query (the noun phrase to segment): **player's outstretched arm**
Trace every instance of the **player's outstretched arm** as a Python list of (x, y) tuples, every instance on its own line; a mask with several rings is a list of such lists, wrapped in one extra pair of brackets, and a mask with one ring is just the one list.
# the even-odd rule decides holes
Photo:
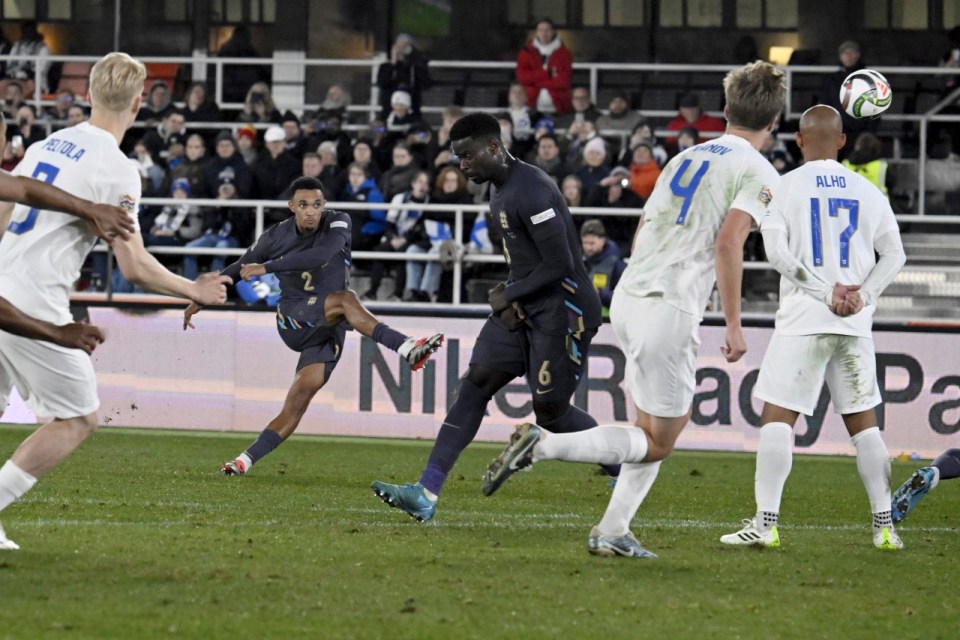
[(144, 247), (142, 238), (139, 234), (135, 234), (127, 240), (121, 240), (114, 243), (114, 249), (120, 269), (124, 276), (133, 283), (155, 293), (188, 299), (200, 305), (223, 304), (226, 300), (226, 285), (232, 284), (232, 279), (228, 276), (215, 273), (204, 274), (194, 282), (172, 273), (164, 267)]
[(88, 222), (98, 236), (110, 243), (116, 236), (127, 240), (136, 230), (136, 226), (128, 211), (120, 207), (103, 204), (96, 204), (72, 195), (62, 190), (35, 179), (14, 175), (0, 170), (0, 199), (42, 209), (55, 210), (76, 216)]
[(28, 316), (4, 298), (0, 297), (0, 330), (31, 339), (45, 341), (69, 348), (81, 349), (90, 354), (104, 339), (103, 334), (98, 327), (92, 325), (77, 323), (72, 323), (60, 326)]
[(747, 213), (738, 209), (730, 209), (716, 238), (716, 251), (715, 264), (718, 290), (726, 325), (726, 336), (725, 345), (720, 349), (727, 362), (736, 362), (746, 353), (747, 347), (742, 333), (741, 320), (741, 299), (743, 264), (743, 248), (747, 237), (753, 225), (753, 218)]

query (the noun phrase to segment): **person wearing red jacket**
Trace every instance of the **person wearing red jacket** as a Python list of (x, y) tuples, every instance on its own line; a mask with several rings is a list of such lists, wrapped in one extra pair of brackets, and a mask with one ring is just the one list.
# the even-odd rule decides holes
[(517, 81), (523, 86), (527, 93), (529, 105), (541, 112), (554, 112), (561, 115), (571, 109), (572, 54), (557, 35), (556, 28), (550, 19), (542, 19), (537, 24), (535, 37), (518, 53), (516, 72)]
[[(666, 128), (669, 131), (679, 131), (687, 127), (691, 127), (697, 130), (701, 136), (697, 143), (703, 143), (705, 139), (702, 134), (706, 132), (724, 133), (726, 126), (724, 120), (707, 114), (701, 109), (699, 96), (694, 93), (688, 93), (680, 98), (677, 116), (669, 122)], [(676, 137), (672, 137), (667, 141), (671, 151), (676, 152)]]

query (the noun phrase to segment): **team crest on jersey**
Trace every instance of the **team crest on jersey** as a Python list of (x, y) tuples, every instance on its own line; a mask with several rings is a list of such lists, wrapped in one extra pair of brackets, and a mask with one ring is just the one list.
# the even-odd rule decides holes
[(130, 214), (136, 214), (136, 200), (133, 196), (127, 195), (122, 195), (119, 201), (118, 206), (126, 211)]
[(773, 195), (771, 190), (767, 187), (763, 187), (759, 192), (758, 199), (764, 206), (768, 206), (772, 200)]
[(308, 299), (307, 306), (311, 306), (315, 305), (318, 299), (317, 296), (312, 296)]
[(508, 229), (509, 227), (508, 222), (507, 215), (505, 211), (501, 211), (499, 214), (499, 219), (500, 225), (502, 229)]

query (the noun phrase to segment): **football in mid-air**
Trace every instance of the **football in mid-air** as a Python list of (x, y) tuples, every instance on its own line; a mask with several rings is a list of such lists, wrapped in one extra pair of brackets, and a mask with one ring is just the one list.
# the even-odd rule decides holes
[(840, 103), (845, 112), (856, 119), (868, 119), (878, 116), (888, 109), (892, 101), (892, 91), (890, 85), (884, 76), (877, 72), (869, 69), (861, 69), (850, 74), (844, 81), (840, 89)]

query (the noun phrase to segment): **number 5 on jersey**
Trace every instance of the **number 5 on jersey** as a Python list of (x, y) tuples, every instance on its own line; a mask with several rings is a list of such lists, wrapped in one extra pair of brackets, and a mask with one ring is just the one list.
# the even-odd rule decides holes
[[(39, 212), (38, 208), (31, 208), (24, 219), (20, 221), (12, 222), (8, 225), (8, 231), (18, 235), (28, 232), (34, 228)], [(47, 184), (52, 184), (59, 173), (59, 168), (47, 163), (39, 162), (36, 167), (31, 177), (42, 181)]]

